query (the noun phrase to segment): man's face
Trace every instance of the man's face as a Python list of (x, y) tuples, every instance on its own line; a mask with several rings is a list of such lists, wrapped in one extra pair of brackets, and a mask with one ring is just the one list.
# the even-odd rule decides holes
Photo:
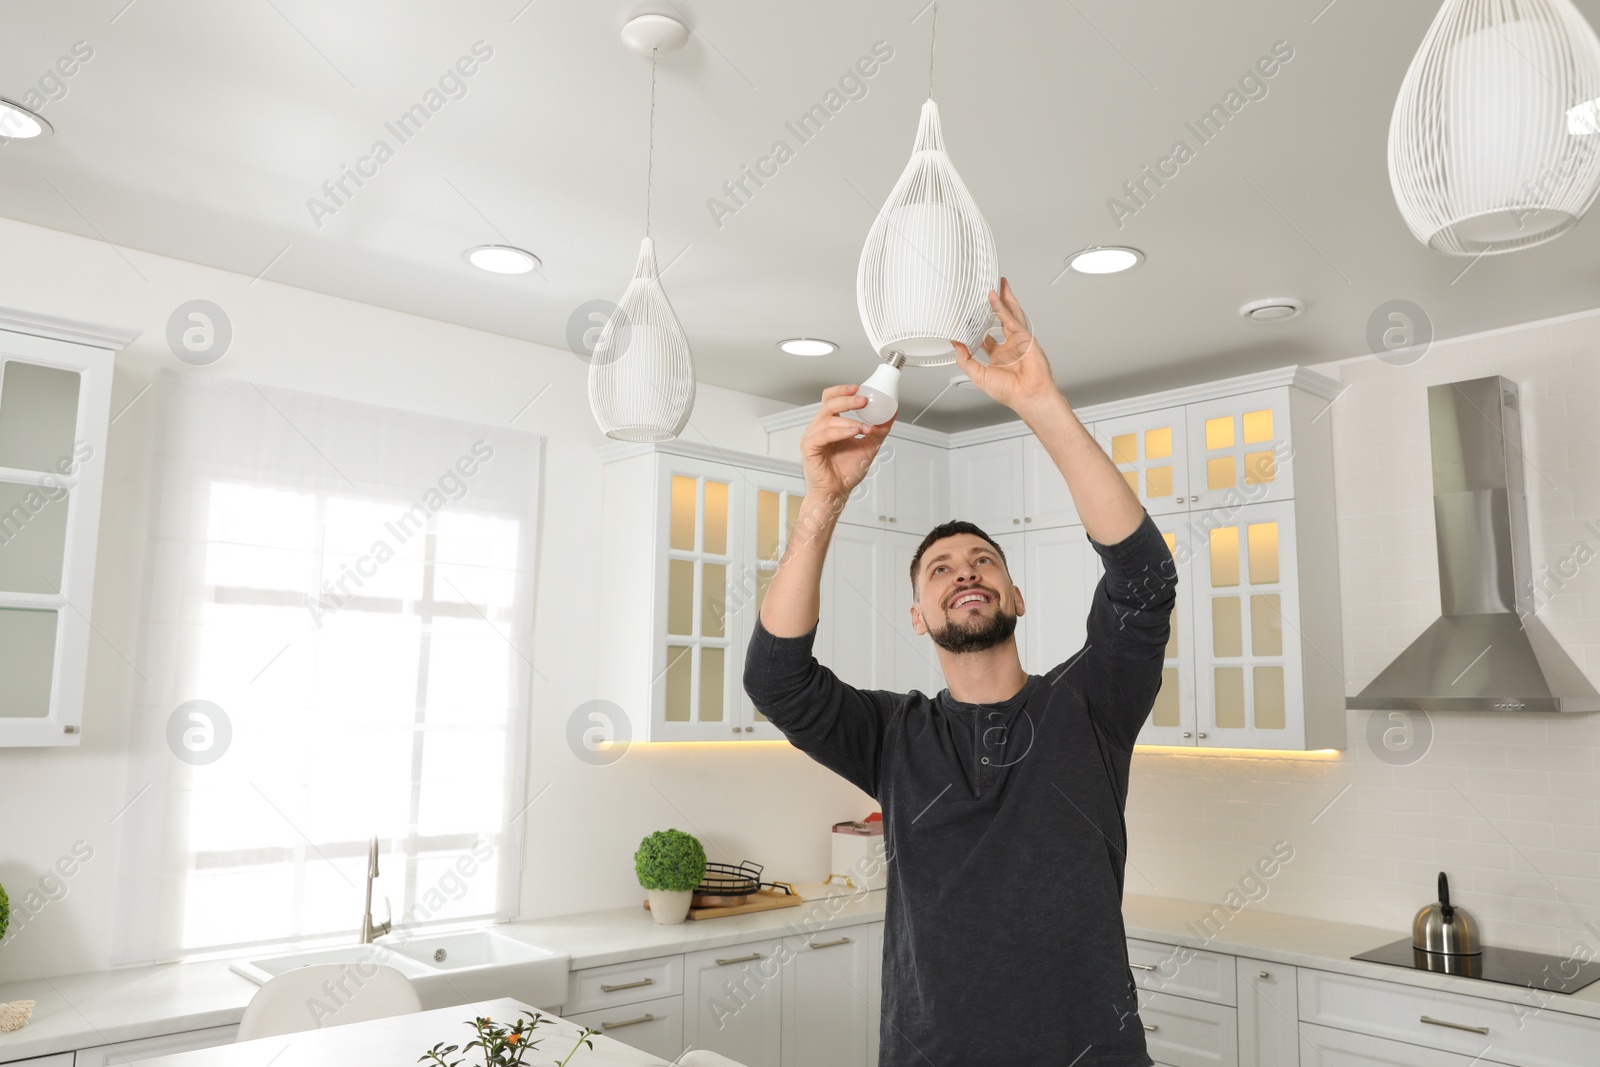
[(978, 652), (1000, 645), (1013, 636), (1017, 620), (1025, 611), (1021, 593), (1014, 587), (996, 550), (987, 542), (974, 534), (956, 534), (930, 544), (919, 562), (916, 596), (911, 609), (914, 631), (929, 634), (938, 646), (952, 652)]

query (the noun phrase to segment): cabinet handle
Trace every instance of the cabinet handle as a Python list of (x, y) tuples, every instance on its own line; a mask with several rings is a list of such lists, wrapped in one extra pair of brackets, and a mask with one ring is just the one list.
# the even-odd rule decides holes
[(1487, 1026), (1475, 1026), (1435, 1019), (1422, 1014), (1419, 1018), (1422, 1023), (1451, 1028), (1483, 1035), (1487, 1035), (1491, 1032)]
[(753, 732), (753, 726), (744, 726), (744, 732)]
[(636, 981), (619, 984), (601, 984), (600, 989), (604, 992), (612, 992), (653, 985), (654, 979), (649, 977)]
[(1132, 963), (1130, 962), (1129, 966), (1134, 969), (1146, 971), (1154, 971), (1157, 969), (1157, 965), (1150, 964)]
[(1198, 502), (1198, 495), (1190, 495), (1190, 502)]
[(898, 518), (891, 516), (888, 521), (891, 523), (896, 523)]
[(729, 965), (753, 961), (762, 959), (762, 953), (756, 952), (745, 956), (730, 958), (719, 958), (715, 959), (715, 963), (719, 966)]
[(1175, 502), (1180, 504), (1184, 503), (1185, 499), (1181, 494), (1175, 498)]
[(741, 732), (739, 726), (732, 727), (732, 732), (737, 733)]
[(1021, 524), (1021, 520), (1018, 518), (1013, 518), (1013, 524)]
[(1208, 736), (1206, 732), (1200, 732), (1196, 735), (1199, 739), (1203, 739)]
[(1154, 1032), (1158, 1030), (1158, 1024), (1147, 1023), (1143, 1023), (1143, 1030), (1150, 1032)]
[(1181, 736), (1184, 738), (1190, 738), (1193, 736), (1191, 732), (1187, 731), (1183, 731)]
[(818, 949), (850, 943), (850, 937), (841, 937), (835, 940), (824, 942), (813, 942), (809, 943), (809, 947), (813, 949)]
[(880, 515), (876, 518), (881, 522), (887, 521), (887, 515)]
[(655, 1017), (651, 1013), (647, 1013), (642, 1016), (632, 1019), (616, 1022), (602, 1021), (601, 1026), (603, 1030), (608, 1031), (612, 1029), (620, 1028), (639, 1024), (654, 1021)]
[(1270, 973), (1264, 970), (1258, 973), (1258, 977), (1261, 979), (1266, 979), (1270, 978)]

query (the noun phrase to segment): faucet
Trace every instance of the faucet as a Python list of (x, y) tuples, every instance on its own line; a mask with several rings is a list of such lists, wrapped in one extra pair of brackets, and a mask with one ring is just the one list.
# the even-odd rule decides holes
[(373, 880), (379, 876), (378, 855), (379, 845), (377, 836), (373, 836), (369, 843), (368, 865), (365, 889), (365, 904), (360, 936), (360, 944), (372, 944), (377, 937), (390, 933), (392, 923), (392, 909), (387, 896), (385, 897), (386, 919), (383, 923), (374, 923), (372, 915), (372, 900)]

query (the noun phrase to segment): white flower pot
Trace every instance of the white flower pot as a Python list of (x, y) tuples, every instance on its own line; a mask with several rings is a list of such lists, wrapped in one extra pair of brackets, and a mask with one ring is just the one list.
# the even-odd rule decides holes
[(651, 916), (657, 924), (680, 924), (686, 921), (693, 893), (692, 891), (669, 891), (652, 889), (647, 891)]

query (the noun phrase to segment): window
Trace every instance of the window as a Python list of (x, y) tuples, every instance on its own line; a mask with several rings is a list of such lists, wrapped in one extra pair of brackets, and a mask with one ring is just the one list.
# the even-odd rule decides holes
[[(119, 960), (145, 959), (354, 933), (360, 924), (369, 837), (380, 837), (380, 877), (374, 886), (375, 918), (382, 920), (387, 895), (397, 926), (507, 916), (515, 912), (530, 662), (531, 570), (537, 439), (531, 435), (225, 383), (200, 385), (175, 377), (162, 382), (169, 432), (158, 465), (163, 477), (147, 623), (152, 637), (141, 670), (164, 699), (143, 709), (141, 766), (155, 794), (131, 800), (124, 834), (126, 900), (118, 924)], [(200, 430), (222, 431), (227, 442), (193, 452), (185, 439)]]

